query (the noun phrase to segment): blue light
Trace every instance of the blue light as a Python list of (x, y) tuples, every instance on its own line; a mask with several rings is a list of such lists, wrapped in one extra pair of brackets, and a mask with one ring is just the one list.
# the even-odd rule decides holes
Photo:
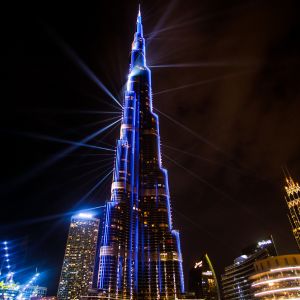
[[(158, 117), (152, 109), (151, 73), (146, 64), (145, 51), (145, 42), (143, 34), (141, 15), (139, 10), (137, 21), (137, 27), (131, 53), (131, 61), (126, 91), (124, 97), (122, 123), (120, 133), (120, 137), (117, 141), (115, 161), (110, 201), (107, 202), (103, 239), (101, 243), (98, 287), (103, 291), (108, 292), (107, 297), (122, 297), (122, 287), (127, 292), (126, 297), (133, 299), (138, 292), (140, 274), (146, 272), (145, 278), (151, 278), (152, 272), (156, 272), (156, 293), (165, 292), (167, 297), (173, 300), (172, 289), (178, 294), (184, 292), (184, 288), (182, 264), (182, 257), (178, 232), (173, 230), (167, 171), (162, 167)], [(150, 235), (146, 230), (147, 223), (142, 223), (140, 204), (144, 201), (143, 196), (153, 192), (155, 188), (156, 202), (156, 208), (163, 200), (166, 222), (165, 227), (167, 231), (166, 235), (172, 238), (165, 243), (158, 244), (157, 248), (153, 248)], [(159, 173), (156, 183), (152, 183), (152, 176), (148, 183), (146, 179), (143, 183), (141, 178), (146, 178), (149, 175), (140, 173), (140, 163), (143, 163), (142, 151), (140, 151), (140, 141), (145, 140), (143, 134), (151, 134), (155, 131), (157, 147), (158, 165), (154, 167), (155, 172)], [(121, 203), (126, 205), (126, 227), (127, 231), (125, 236), (120, 235), (112, 236), (118, 227), (116, 220), (119, 220), (117, 212), (111, 206)], [(170, 254), (174, 255), (175, 251), (178, 255), (178, 262), (174, 257), (172, 270), (167, 266), (166, 259)], [(140, 124), (140, 120), (151, 120), (148, 125)], [(173, 288), (169, 287), (169, 282), (171, 275), (174, 283)], [(152, 284), (146, 279), (150, 293), (155, 293), (151, 290)], [(152, 150), (152, 139), (148, 139)], [(144, 156), (149, 155), (146, 147)], [(172, 250), (166, 246), (170, 242)], [(156, 252), (157, 259), (152, 258)], [(146, 105), (142, 102), (145, 96)], [(144, 143), (148, 146), (148, 140)]]

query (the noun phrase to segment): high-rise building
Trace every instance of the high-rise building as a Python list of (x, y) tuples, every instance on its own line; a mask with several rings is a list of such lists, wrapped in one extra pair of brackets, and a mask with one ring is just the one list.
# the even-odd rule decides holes
[(254, 264), (255, 270), (255, 274), (250, 277), (250, 281), (252, 282), (252, 290), (254, 295), (254, 299), (262, 300), (281, 299), (300, 299), (300, 254), (292, 254), (290, 255), (276, 256), (256, 261)]
[(58, 290), (57, 298), (60, 300), (65, 300), (70, 299), (74, 300), (79, 299), (83, 295), (87, 295), (89, 289), (92, 285), (97, 244), (99, 232), (99, 219), (92, 217), (92, 215), (84, 213), (81, 213), (72, 217), (67, 241), (65, 253)]
[(137, 19), (137, 25), (131, 52), (131, 61), (125, 95), (123, 103), (123, 114), (119, 140), (117, 141), (115, 162), (111, 190), (111, 199), (107, 202), (103, 238), (100, 250), (99, 277), (98, 286), (105, 299), (174, 299), (184, 292), (184, 281), (182, 267), (182, 256), (180, 246), (179, 232), (173, 229), (167, 171), (162, 166), (158, 117), (152, 110), (151, 73), (146, 64), (145, 41), (143, 35), (142, 20), (140, 10)]
[(285, 174), (286, 185), (285, 186), (285, 193), (286, 191), (285, 199), (287, 203), (289, 211), (288, 216), (292, 228), (292, 232), (294, 236), (299, 249), (300, 251), (300, 188), (299, 183), (294, 181), (290, 175), (288, 171), (287, 170), (287, 174)]
[(207, 254), (205, 254), (199, 261), (195, 263), (194, 267), (190, 270), (189, 275), (189, 291), (190, 295), (197, 299), (216, 300), (220, 300), (220, 293), (219, 288), (218, 281), (211, 262)]
[(277, 254), (275, 246), (271, 238), (267, 240), (263, 240), (254, 245), (248, 247), (242, 251), (242, 255), (234, 260), (234, 264), (229, 266), (225, 268), (225, 273), (221, 276), (223, 297), (226, 300), (253, 300), (253, 294), (251, 288), (251, 281), (249, 280), (249, 276), (253, 275), (255, 271), (254, 264), (257, 260), (266, 258), (270, 256), (276, 256)]

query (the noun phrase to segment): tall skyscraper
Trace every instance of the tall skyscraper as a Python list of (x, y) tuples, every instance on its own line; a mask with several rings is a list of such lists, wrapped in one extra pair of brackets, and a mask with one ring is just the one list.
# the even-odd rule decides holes
[(174, 229), (172, 224), (167, 171), (162, 166), (158, 117), (153, 111), (152, 106), (151, 75), (150, 71), (146, 64), (145, 41), (143, 37), (142, 18), (139, 10), (131, 55), (131, 61), (125, 95), (123, 103), (123, 115), (119, 140), (117, 141), (113, 180), (111, 188), (111, 199), (107, 203), (103, 238), (100, 250), (100, 262), (98, 287), (106, 299), (174, 299), (184, 292), (184, 283), (182, 267), (182, 256), (180, 247), (179, 232)]
[(254, 245), (248, 247), (242, 251), (242, 255), (234, 260), (234, 264), (229, 266), (225, 268), (225, 273), (221, 277), (222, 283), (223, 299), (228, 300), (253, 300), (253, 292), (251, 289), (251, 281), (249, 280), (249, 276), (253, 275), (255, 271), (254, 264), (257, 260), (266, 258), (270, 256), (276, 256), (277, 254), (275, 246), (271, 238), (267, 240), (263, 240)]
[(191, 295), (197, 299), (216, 300), (220, 300), (220, 294), (219, 287), (216, 275), (213, 268), (212, 264), (207, 254), (206, 254), (199, 260), (201, 261), (196, 262), (192, 269), (190, 270), (189, 277), (189, 291)]
[(300, 251), (300, 188), (299, 183), (294, 181), (290, 175), (288, 171), (286, 172), (285, 173), (285, 181), (286, 179), (285, 192), (286, 192), (285, 199), (287, 203), (289, 211), (288, 216), (292, 228), (292, 232), (294, 236), (299, 249)]
[(72, 217), (67, 241), (65, 253), (58, 290), (57, 298), (60, 300), (65, 300), (70, 299), (74, 300), (79, 299), (83, 295), (88, 295), (88, 290), (92, 285), (95, 261), (95, 257), (99, 232), (99, 219), (95, 218), (88, 214), (85, 213), (81, 213)]

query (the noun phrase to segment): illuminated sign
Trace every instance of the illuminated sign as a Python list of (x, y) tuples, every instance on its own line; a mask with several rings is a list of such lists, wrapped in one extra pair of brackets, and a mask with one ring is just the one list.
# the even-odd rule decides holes
[(196, 262), (196, 263), (194, 267), (195, 269), (198, 268), (199, 268), (203, 266), (203, 262), (201, 260), (200, 262)]
[(202, 275), (208, 276), (212, 276), (213, 275), (212, 271), (205, 271), (207, 272), (202, 272)]
[(264, 246), (271, 244), (272, 244), (272, 241), (270, 240), (263, 240), (259, 242), (258, 241), (258, 245), (259, 247)]

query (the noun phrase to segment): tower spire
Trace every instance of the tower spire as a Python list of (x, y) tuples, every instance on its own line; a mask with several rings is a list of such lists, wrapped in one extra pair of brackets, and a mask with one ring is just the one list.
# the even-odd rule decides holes
[(139, 6), (137, 20), (137, 27), (136, 31), (137, 35), (140, 35), (138, 36), (143, 37), (142, 19), (141, 14), (140, 3)]
[(145, 47), (145, 41), (143, 36), (143, 32), (142, 19), (141, 15), (140, 4), (139, 6), (136, 24), (136, 31), (134, 35), (134, 39), (132, 45), (131, 58), (130, 71), (131, 69), (132, 71), (135, 66), (144, 67), (146, 66)]

